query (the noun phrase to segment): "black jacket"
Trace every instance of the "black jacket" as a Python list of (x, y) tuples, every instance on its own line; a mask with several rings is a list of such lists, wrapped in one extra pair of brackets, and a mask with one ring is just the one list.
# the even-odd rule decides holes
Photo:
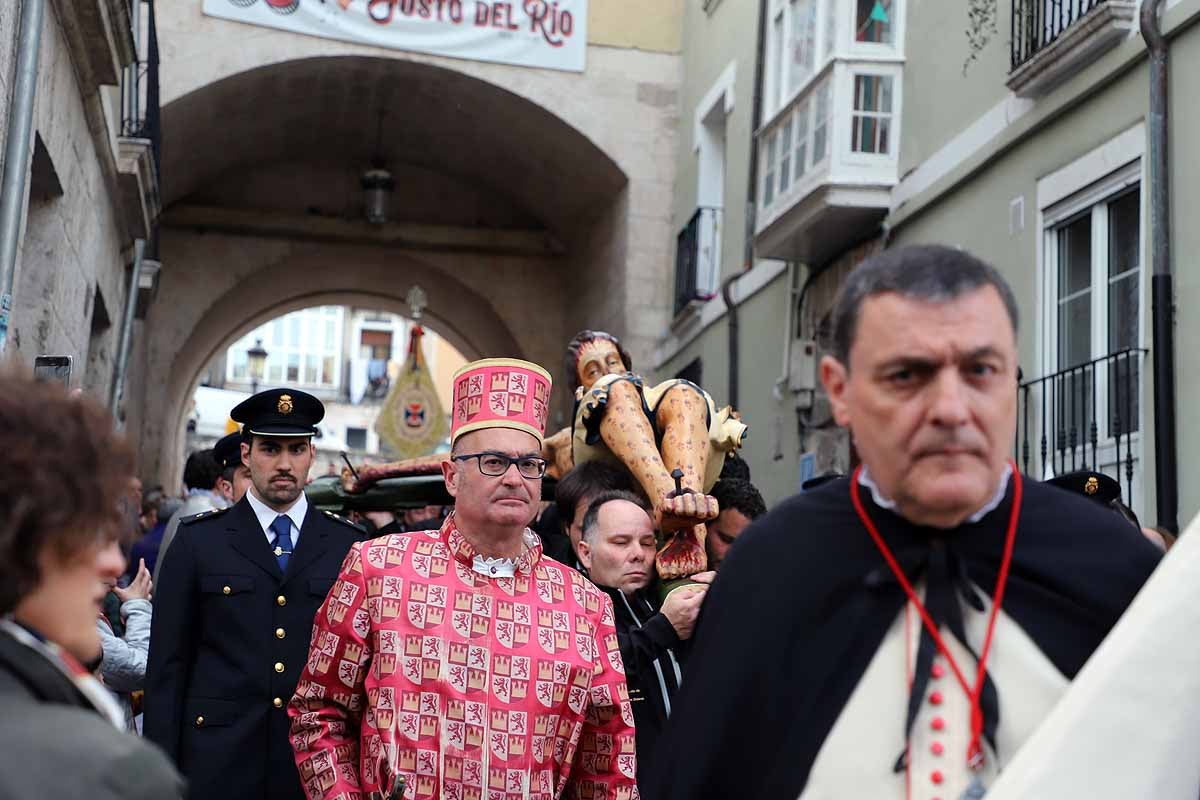
[(40, 653), (0, 630), (0, 735), (0, 798), (97, 798), (101, 800), (166, 800), (185, 796), (183, 781), (160, 750), (121, 730), (105, 719), (61, 670)]
[(192, 800), (302, 800), (303, 794), (290, 743), (287, 706), (307, 658), (314, 616), (336, 579), (345, 554), (362, 533), (355, 525), (309, 506), (286, 576), (282, 575), (251, 505), (244, 499), (230, 509), (202, 514), (184, 521), (162, 564), (156, 591), (145, 699), (144, 735), (164, 748), (189, 780)]
[(615, 589), (599, 586), (613, 601), (618, 643), (624, 665), (635, 722), (638, 775), (645, 775), (654, 759), (654, 750), (660, 734), (669, 716), (674, 696), (679, 686), (683, 660), (682, 643), (671, 624), (651, 599), (651, 592), (643, 590), (627, 595)]
[[(802, 794), (815, 758), (907, 599), (851, 506), (847, 477), (787, 500), (752, 524), (736, 542), (710, 589), (699, 618), (686, 681), (676, 703), (653, 773), (642, 782), (643, 796), (651, 800), (704, 800), (735, 797), (792, 800)], [(1111, 629), (1160, 560), (1160, 552), (1123, 518), (1080, 496), (1026, 478), (1003, 610), (1024, 630), (1062, 674), (1071, 680)], [(868, 490), (861, 493), (865, 508), (911, 581), (921, 580), (935, 560), (949, 557), (962, 577), (992, 593), (1001, 563), (1014, 490), (1011, 480), (1002, 504), (982, 519), (947, 532), (919, 527), (874, 504)], [(904, 725), (905, 719), (881, 719), (879, 724)], [(997, 721), (984, 707), (986, 729)]]

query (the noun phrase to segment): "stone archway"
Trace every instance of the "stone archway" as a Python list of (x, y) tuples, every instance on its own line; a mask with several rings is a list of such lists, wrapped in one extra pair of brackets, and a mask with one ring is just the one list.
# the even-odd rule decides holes
[[(634, 340), (661, 323), (669, 265), (666, 226), (634, 211), (645, 203), (619, 165), (588, 136), (542, 105), (469, 74), (421, 59), (348, 55), (281, 61), (233, 74), (182, 95), (163, 107), (163, 216), (159, 250), (164, 269), (139, 342), (131, 384), (147, 386), (143, 397), (130, 397), (128, 429), (139, 432), (143, 474), (167, 485), (176, 484), (183, 456), (185, 406), (207, 361), (235, 336), (275, 313), (340, 297), (371, 298), (378, 307), (399, 309), (409, 287), (419, 283), (429, 295), (431, 324), (465, 355), (522, 355), (557, 370), (566, 340), (580, 327), (605, 327)], [(377, 158), (397, 176), (392, 222), (378, 227), (363, 220), (358, 176)], [(630, 268), (644, 269), (657, 253), (663, 280), (635, 287), (627, 281)], [(653, 227), (663, 240), (631, 247), (634, 234)]]

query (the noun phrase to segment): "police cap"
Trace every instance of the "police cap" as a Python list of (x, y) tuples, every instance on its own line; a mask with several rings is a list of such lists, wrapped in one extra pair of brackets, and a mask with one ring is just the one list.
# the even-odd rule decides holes
[(229, 415), (236, 422), (242, 423), (244, 434), (293, 437), (315, 435), (317, 423), (323, 419), (325, 413), (323, 404), (316, 397), (298, 390), (286, 388), (278, 388), (259, 392), (236, 406)]
[(1108, 506), (1115, 500), (1120, 501), (1122, 491), (1119, 482), (1102, 472), (1090, 470), (1079, 470), (1057, 476), (1046, 481), (1049, 484), (1083, 496)]
[(241, 464), (241, 445), (243, 438), (240, 431), (236, 431), (225, 436), (216, 443), (213, 448), (213, 454), (222, 470)]

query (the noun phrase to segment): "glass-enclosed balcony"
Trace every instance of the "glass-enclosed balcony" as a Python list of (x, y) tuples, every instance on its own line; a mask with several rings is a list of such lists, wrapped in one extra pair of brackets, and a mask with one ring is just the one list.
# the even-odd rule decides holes
[(903, 70), (898, 0), (773, 0), (764, 84), (766, 121), (757, 134), (760, 163), (757, 204), (756, 245), (761, 257), (819, 263), (872, 233), (888, 209), (890, 190), (897, 180)]

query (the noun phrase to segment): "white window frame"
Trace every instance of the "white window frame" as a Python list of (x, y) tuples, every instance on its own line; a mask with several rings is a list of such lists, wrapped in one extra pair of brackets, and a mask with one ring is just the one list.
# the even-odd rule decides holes
[[(807, 76), (795, 85), (791, 84), (791, 54), (794, 50), (793, 34), (794, 30), (793, 16), (797, 4), (796, 0), (771, 0), (768, 4), (766, 71), (764, 78), (765, 118), (771, 118), (824, 77), (827, 64), (844, 53), (844, 36), (852, 5), (848, 0), (810, 0), (813, 23), (811, 34), (813, 65)], [(901, 51), (901, 39), (894, 45), (873, 45), (873, 52), (882, 55), (898, 56)], [(781, 25), (781, 40), (777, 40), (774, 26), (778, 20)], [(900, 7), (905, 0), (892, 0)]]
[[(1037, 247), (1039, 307), (1037, 326), (1037, 375), (1050, 375), (1061, 369), (1058, 357), (1058, 230), (1066, 223), (1089, 211), (1092, 215), (1092, 269), (1091, 360), (1108, 354), (1108, 204), (1135, 187), (1140, 187), (1139, 218), (1139, 258), (1137, 347), (1146, 347), (1149, 311), (1147, 303), (1148, 275), (1145, 152), (1145, 126), (1140, 123), (1037, 182), (1038, 215)], [(1132, 490), (1135, 513), (1146, 504), (1141, 477), (1148, 417), (1146, 359), (1140, 360), (1141, 374), (1137, 389), (1138, 430), (1129, 436), (1121, 435), (1120, 454), (1122, 464), (1113, 464), (1117, 448), (1109, 427), (1107, 370), (1096, 371), (1096, 417), (1100, 421), (1098, 459), (1105, 472), (1116, 469), (1123, 488), (1126, 482), (1124, 462), (1131, 446), (1135, 464)], [(1051, 468), (1042, 464), (1044, 474)]]
[[(898, 92), (899, 80), (897, 76), (886, 70), (856, 69), (851, 72), (851, 97), (849, 113), (850, 117), (850, 131), (849, 152), (856, 156), (880, 156), (891, 158), (895, 150), (896, 111), (899, 101)], [(890, 82), (890, 108), (886, 111), (857, 109), (858, 93), (858, 83), (860, 78), (870, 78)], [(854, 136), (860, 118), (876, 120), (877, 124), (874, 138), (879, 139), (879, 121), (885, 122), (887, 131), (885, 148), (881, 150), (855, 150), (853, 146)]]
[(892, 25), (893, 37), (891, 43), (861, 42), (857, 40), (857, 17), (856, 0), (849, 0), (846, 17), (847, 21), (849, 49), (853, 56), (880, 57), (898, 56), (902, 53), (905, 33), (904, 26), (905, 15), (904, 0), (892, 0), (893, 5), (892, 14)]
[[(286, 313), (268, 321), (237, 340), (226, 351), (226, 383), (243, 384), (251, 383), (249, 378), (234, 375), (236, 354), (243, 353), (260, 339), (268, 355), (261, 384), (284, 384), (301, 388), (311, 388), (323, 391), (338, 391), (341, 387), (341, 375), (343, 358), (342, 341), (344, 309), (338, 306), (319, 306)], [(326, 357), (334, 357), (332, 382), (305, 380), (305, 356), (317, 354), (319, 367)], [(299, 359), (298, 380), (290, 380), (287, 376), (287, 365), (290, 355)], [(331, 320), (334, 324), (334, 344), (332, 348), (326, 345), (324, 339), (325, 324)], [(299, 330), (299, 343), (293, 343), (288, 337), (288, 329), (295, 326)], [(271, 366), (282, 365), (281, 378), (271, 375)], [(283, 338), (275, 336), (276, 324), (282, 327)]]
[[(1140, 159), (1107, 176), (1078, 194), (1064, 200), (1044, 212), (1041, 229), (1043, 239), (1045, 295), (1046, 299), (1045, 320), (1047, 332), (1045, 358), (1050, 367), (1043, 374), (1053, 373), (1070, 366), (1059, 363), (1059, 233), (1063, 226), (1086, 214), (1091, 216), (1090, 332), (1091, 350), (1088, 361), (1109, 355), (1109, 276), (1108, 271), (1109, 229), (1108, 208), (1110, 203), (1142, 184), (1142, 166)], [(1145, 304), (1145, 194), (1143, 190), (1139, 199), (1139, 275), (1137, 293), (1139, 303), (1137, 347), (1144, 346)], [(1100, 425), (1101, 442), (1112, 437), (1109, 426), (1107, 371), (1096, 371), (1096, 410)], [(1139, 399), (1139, 432), (1144, 430), (1145, 410)]]

